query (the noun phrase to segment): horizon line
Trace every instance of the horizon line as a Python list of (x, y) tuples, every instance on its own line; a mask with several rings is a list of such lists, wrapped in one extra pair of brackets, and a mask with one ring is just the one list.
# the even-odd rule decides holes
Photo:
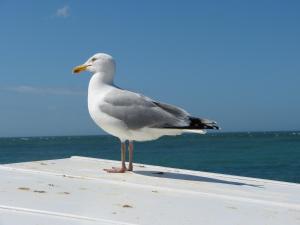
[[(107, 136), (116, 137), (114, 136), (109, 134), (103, 133), (105, 134), (80, 134), (62, 135), (45, 135), (37, 136), (39, 135), (25, 136), (0, 136), (0, 139), (9, 138), (40, 138), (66, 137), (78, 137), (97, 136)], [(267, 130), (263, 131), (215, 131), (213, 132), (211, 131), (203, 135), (215, 134), (234, 133), (264, 133), (283, 132), (300, 132), (300, 130)], [(192, 134), (185, 134), (188, 135), (194, 135)]]

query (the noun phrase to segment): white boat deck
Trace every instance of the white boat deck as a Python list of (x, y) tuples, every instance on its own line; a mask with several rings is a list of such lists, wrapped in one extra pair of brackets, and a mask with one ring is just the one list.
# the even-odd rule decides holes
[(109, 174), (102, 170), (114, 166), (119, 166), (120, 162), (114, 161), (81, 157), (71, 157), (73, 158), (54, 160), (0, 165), (0, 225), (75, 225), (79, 224), (94, 225), (136, 224), (155, 225), (176, 225), (199, 224), (211, 225), (225, 224), (232, 225), (238, 224), (242, 225), (300, 224), (300, 184), (282, 182), (193, 171), (139, 164), (135, 164), (135, 171), (122, 174)]

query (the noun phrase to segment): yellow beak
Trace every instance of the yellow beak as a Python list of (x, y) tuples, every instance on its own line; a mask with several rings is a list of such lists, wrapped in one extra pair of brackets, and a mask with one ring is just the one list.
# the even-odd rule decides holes
[(89, 65), (82, 65), (78, 66), (77, 65), (74, 69), (73, 67), (73, 73), (79, 73), (86, 70)]

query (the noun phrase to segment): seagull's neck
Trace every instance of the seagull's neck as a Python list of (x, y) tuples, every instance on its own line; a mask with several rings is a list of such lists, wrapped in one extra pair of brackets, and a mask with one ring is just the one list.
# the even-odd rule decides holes
[(108, 86), (112, 86), (114, 85), (113, 82), (114, 74), (110, 74), (106, 72), (98, 72), (94, 73), (90, 80), (89, 85), (89, 93), (103, 89), (103, 88)]

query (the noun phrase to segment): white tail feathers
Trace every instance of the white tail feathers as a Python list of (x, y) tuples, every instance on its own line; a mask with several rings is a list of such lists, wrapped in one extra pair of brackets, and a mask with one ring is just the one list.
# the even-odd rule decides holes
[(188, 129), (184, 129), (183, 132), (186, 133), (193, 133), (202, 134), (206, 134), (206, 131), (204, 130), (196, 130)]

